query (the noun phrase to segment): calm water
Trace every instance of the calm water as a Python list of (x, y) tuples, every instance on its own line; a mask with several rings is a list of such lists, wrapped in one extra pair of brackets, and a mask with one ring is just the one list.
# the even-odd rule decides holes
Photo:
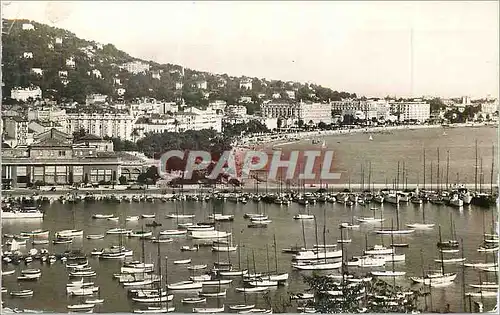
[[(343, 177), (342, 182), (347, 183), (350, 176), (351, 182), (361, 183), (361, 165), (364, 165), (365, 183), (368, 183), (369, 163), (371, 162), (372, 172), (371, 181), (382, 184), (387, 181), (390, 185), (397, 176), (398, 162), (400, 162), (400, 180), (401, 184), (403, 162), (404, 162), (409, 183), (423, 183), (424, 179), (423, 162), (423, 153), (425, 147), (426, 163), (426, 184), (431, 183), (431, 161), (432, 163), (433, 183), (437, 183), (437, 152), (439, 148), (439, 160), (441, 183), (446, 183), (447, 150), (449, 153), (449, 182), (454, 184), (457, 180), (457, 173), (461, 183), (473, 184), (475, 175), (475, 143), (477, 139), (478, 151), (478, 169), (482, 158), (484, 178), (482, 183), (488, 183), (485, 187), (489, 190), (492, 160), (492, 146), (495, 146), (495, 156), (497, 156), (497, 149), (498, 129), (491, 127), (481, 127), (477, 128), (446, 128), (393, 131), (389, 134), (372, 134), (373, 141), (369, 141), (369, 134), (355, 133), (347, 135), (337, 135), (326, 138), (325, 143), (328, 149), (336, 150), (336, 159), (332, 168), (343, 171)], [(297, 143), (283, 146), (294, 149), (311, 147), (311, 140)], [(494, 175), (498, 172), (497, 158), (495, 158)]]
[[(405, 160), (409, 171), (410, 182), (417, 178), (417, 174), (421, 169), (422, 145), (429, 149), (428, 158), (429, 163), (437, 147), (450, 151), (450, 173), (460, 171), (460, 176), (473, 183), (474, 142), (477, 137), (484, 164), (491, 165), (491, 146), (496, 136), (496, 129), (492, 128), (474, 129), (449, 129), (446, 136), (442, 136), (442, 130), (399, 132), (388, 135), (374, 135), (374, 141), (367, 141), (367, 135), (362, 134), (328, 138), (328, 144), (337, 147), (341, 157), (342, 167), (352, 170), (352, 177), (359, 176), (359, 164), (365, 161), (371, 161), (375, 181), (382, 182), (388, 177), (395, 176), (398, 160)], [(250, 201), (247, 205), (228, 202), (224, 204), (224, 213), (235, 214), (235, 222), (220, 223), (218, 230), (233, 231), (234, 243), (240, 243), (242, 267), (246, 267), (248, 255), (250, 270), (264, 271), (276, 269), (273, 242), (274, 234), (278, 245), (278, 271), (290, 273), (288, 285), (271, 291), (273, 301), (289, 292), (300, 292), (305, 288), (301, 280), (302, 273), (291, 269), (291, 255), (281, 253), (281, 249), (294, 244), (303, 245), (302, 223), (292, 219), (293, 215), (304, 211), (304, 207), (294, 204), (286, 206), (256, 204)], [(179, 211), (196, 214), (194, 222), (206, 221), (214, 206), (209, 202), (186, 202), (111, 204), (61, 204), (56, 202), (46, 209), (46, 218), (42, 221), (26, 222), (4, 221), (2, 225), (3, 233), (17, 233), (41, 228), (55, 231), (72, 228), (84, 229), (85, 234), (104, 234), (109, 228), (124, 227), (139, 230), (146, 221), (125, 222), (125, 216), (155, 213), (157, 221), (164, 224), (154, 232), (177, 227), (177, 220), (165, 219), (165, 214), (175, 211), (176, 203)], [(492, 261), (494, 255), (477, 252), (477, 248), (482, 241), (483, 223), (489, 231), (493, 214), (497, 221), (495, 208), (486, 210), (470, 206), (460, 210), (444, 206), (407, 204), (399, 207), (400, 225), (421, 221), (424, 208), (427, 221), (442, 225), (442, 234), (445, 239), (451, 237), (450, 214), (455, 222), (457, 237), (464, 241), (464, 257), (473, 262)], [(42, 268), (42, 276), (38, 282), (17, 282), (16, 278), (25, 265), (4, 265), (3, 270), (18, 269), (14, 275), (3, 277), (2, 285), (10, 291), (30, 288), (35, 291), (33, 298), (21, 299), (4, 295), (5, 306), (60, 312), (67, 312), (67, 305), (82, 302), (80, 298), (67, 296), (65, 287), (69, 280), (65, 266), (59, 261), (52, 265), (31, 263), (29, 268)], [(94, 312), (128, 312), (140, 307), (127, 298), (126, 291), (118, 282), (112, 279), (112, 274), (120, 271), (120, 261), (89, 258), (90, 264), (97, 273), (97, 277), (93, 280), (100, 288), (100, 296), (106, 303), (95, 308)], [(409, 249), (398, 248), (397, 253), (406, 253), (406, 262), (395, 263), (395, 269), (407, 271), (407, 277), (422, 275), (421, 250), (424, 258), (423, 268), (437, 270), (440, 266), (433, 260), (440, 258), (435, 244), (438, 240), (438, 230), (437, 225), (434, 230), (417, 232), (400, 238), (410, 244)], [(169, 256), (168, 269), (168, 283), (185, 280), (192, 274), (184, 265), (173, 265), (173, 260), (192, 258), (192, 264), (211, 264), (218, 259), (238, 264), (238, 252), (214, 254), (209, 247), (202, 247), (199, 252), (180, 252), (180, 246), (193, 245), (193, 240), (184, 237), (174, 237), (174, 243), (161, 244), (161, 256)], [(340, 204), (325, 204), (308, 207), (311, 213), (316, 215), (320, 244), (324, 223), (327, 229), (326, 238), (328, 244), (335, 243), (340, 237), (338, 223), (351, 220), (351, 216), (371, 216), (370, 207), (357, 206), (352, 209)], [(445, 271), (456, 271), (460, 274), (450, 287), (432, 289), (432, 301), (434, 309), (443, 309), (448, 302), (454, 312), (462, 311), (462, 293), (461, 266), (447, 263)], [(372, 233), (376, 226), (363, 226), (359, 229), (348, 233), (353, 242), (344, 246), (347, 256), (360, 255), (365, 247), (365, 235), (369, 236), (367, 245), (390, 244), (390, 236), (381, 237)], [(107, 235), (103, 240), (81, 240), (69, 245), (46, 245), (50, 252), (61, 252), (66, 249), (82, 249), (86, 252), (118, 243), (118, 236)], [(243, 215), (247, 212), (258, 212), (257, 207), (262, 207), (273, 221), (267, 229), (249, 229)], [(227, 298), (219, 301), (227, 305), (244, 303), (243, 294), (235, 292), (234, 288), (241, 286), (239, 278), (235, 278), (228, 288)], [(123, 245), (134, 249), (134, 259), (141, 260), (141, 240), (134, 238), (123, 238)], [(314, 221), (303, 222), (308, 247), (317, 242)], [(181, 305), (181, 299), (196, 294), (175, 292), (174, 303), (177, 312), (191, 312), (192, 306)], [(392, 218), (396, 223), (396, 206), (385, 205), (380, 208), (386, 220), (384, 225), (389, 226)], [(145, 256), (147, 261), (157, 263), (157, 244), (146, 242)], [(247, 303), (254, 303), (259, 307), (268, 307), (260, 294), (247, 294)], [(479, 271), (466, 269), (465, 284), (479, 283)], [(96, 213), (120, 215), (120, 221), (95, 220), (90, 217)], [(484, 299), (485, 310), (491, 309), (495, 303), (495, 299)], [(407, 286), (412, 285), (410, 280), (402, 277), (396, 283)], [(206, 306), (217, 307), (217, 300), (209, 297)], [(354, 272), (365, 273), (371, 269), (349, 268)], [(486, 281), (486, 275), (482, 272), (481, 279)], [(446, 161), (446, 154), (442, 153), (442, 161)], [(495, 274), (491, 273), (488, 279), (493, 280)], [(165, 272), (165, 260), (161, 269)], [(400, 242), (398, 235), (394, 241)], [(339, 271), (327, 271), (334, 274)]]
[[(295, 244), (303, 244), (301, 223), (292, 219), (293, 215), (304, 210), (298, 205), (284, 206), (270, 205), (265, 208), (273, 222), (268, 229), (248, 229), (242, 214), (255, 211), (256, 205), (252, 203), (244, 204), (225, 203), (224, 212), (235, 214), (235, 222), (220, 224), (220, 230), (233, 231), (235, 241), (241, 244), (242, 265), (246, 266), (247, 254), (250, 261), (250, 267), (253, 271), (253, 252), (257, 271), (268, 271), (266, 245), (269, 244), (270, 269), (275, 270), (273, 235), (276, 235), (278, 247), (278, 269), (291, 275), (288, 286), (279, 288), (273, 292), (273, 296), (303, 290), (300, 273), (290, 267), (291, 256), (281, 253), (282, 248)], [(18, 233), (25, 230), (40, 228), (55, 231), (70, 228), (84, 229), (87, 234), (100, 234), (113, 227), (122, 226), (141, 230), (143, 221), (125, 224), (124, 216), (145, 213), (155, 213), (163, 224), (161, 229), (176, 228), (176, 220), (164, 218), (166, 213), (174, 211), (175, 202), (149, 204), (54, 204), (48, 209), (46, 219), (41, 223), (25, 223), (3, 222), (3, 233)], [(492, 261), (493, 255), (478, 253), (476, 249), (482, 240), (484, 214), (487, 230), (491, 227), (492, 210), (484, 210), (473, 207), (467, 207), (461, 211), (444, 206), (438, 207), (430, 205), (417, 206), (411, 204), (400, 206), (400, 223), (420, 222), (424, 207), (427, 221), (442, 224), (443, 238), (451, 236), (450, 215), (455, 219), (457, 237), (464, 240), (464, 256), (470, 261), (483, 261), (487, 258)], [(33, 288), (35, 293), (32, 299), (12, 299), (8, 295), (4, 297), (7, 306), (65, 312), (66, 305), (78, 303), (80, 299), (66, 296), (65, 287), (68, 280), (65, 268), (60, 262), (40, 267), (38, 262), (33, 262), (30, 267), (41, 268), (44, 273), (38, 282), (17, 283), (14, 275), (4, 277), (3, 285), (10, 290)], [(90, 265), (99, 273), (94, 282), (99, 286), (105, 303), (94, 311), (104, 312), (128, 312), (135, 307), (127, 298), (125, 289), (112, 279), (112, 274), (120, 271), (120, 261), (90, 259)], [(421, 249), (424, 257), (424, 268), (438, 269), (439, 265), (433, 261), (439, 256), (435, 245), (438, 239), (437, 226), (434, 230), (423, 232), (418, 231), (411, 235), (402, 237), (411, 247), (397, 250), (406, 254), (406, 263), (396, 263), (396, 269), (406, 271), (408, 276), (421, 275)], [(169, 256), (168, 283), (185, 280), (191, 275), (184, 265), (173, 265), (171, 261), (191, 257), (193, 264), (210, 264), (217, 260), (217, 254), (204, 246), (199, 252), (188, 253), (179, 251), (182, 245), (192, 245), (192, 240), (178, 236), (173, 243), (161, 244), (162, 255)], [(320, 242), (322, 244), (323, 214), (326, 211), (327, 243), (335, 243), (340, 237), (338, 223), (351, 219), (351, 209), (340, 204), (324, 204), (310, 207), (310, 212), (317, 216)], [(373, 234), (374, 227), (362, 226), (359, 230), (350, 232), (351, 244), (346, 245), (347, 256), (359, 255), (364, 248), (366, 234), (370, 245), (390, 242), (390, 236), (382, 238)], [(433, 306), (438, 307), (450, 303), (453, 311), (461, 311), (461, 279), (460, 274), (453, 285), (440, 289), (433, 289)], [(107, 236), (102, 240), (83, 240), (70, 245), (49, 245), (49, 251), (61, 251), (67, 248), (82, 248), (88, 253), (94, 246), (99, 248), (118, 243), (118, 236)], [(204, 221), (213, 209), (210, 203), (184, 202), (184, 212), (196, 214), (195, 221)], [(234, 291), (240, 281), (236, 278), (229, 289), (225, 304), (243, 303), (243, 295)], [(316, 243), (314, 221), (304, 222), (307, 245)], [(123, 243), (134, 250), (134, 258), (141, 259), (141, 240), (124, 238)], [(146, 243), (146, 260), (157, 262), (157, 244)], [(121, 221), (95, 220), (90, 217), (94, 213), (114, 214), (121, 216)], [(177, 311), (189, 312), (191, 308), (180, 303), (180, 299), (190, 294), (175, 293), (174, 302)], [(381, 207), (389, 225), (391, 218), (395, 219), (396, 207), (389, 205)], [(479, 283), (478, 271), (466, 270), (466, 283)], [(352, 210), (353, 216), (366, 216), (372, 214), (368, 207), (357, 207)], [(262, 307), (266, 306), (260, 296), (250, 294), (248, 299)], [(229, 254), (230, 261), (238, 264), (238, 256), (237, 252)], [(460, 266), (446, 265), (446, 271), (461, 271)], [(220, 261), (228, 261), (227, 253), (220, 253)], [(398, 280), (399, 284), (411, 285), (410, 280)], [(207, 305), (216, 306), (216, 301), (209, 301)], [(19, 271), (26, 267), (22, 264), (16, 267)], [(485, 301), (488, 308), (495, 301)], [(15, 266), (4, 266), (9, 270)], [(482, 281), (486, 280), (483, 272)], [(180, 201), (179, 209), (183, 208)]]

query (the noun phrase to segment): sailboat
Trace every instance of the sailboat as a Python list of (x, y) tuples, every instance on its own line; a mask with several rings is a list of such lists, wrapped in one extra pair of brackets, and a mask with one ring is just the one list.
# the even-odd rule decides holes
[(412, 229), (418, 230), (422, 230), (431, 229), (436, 225), (432, 223), (426, 223), (425, 218), (425, 206), (423, 206), (422, 209), (422, 223), (416, 223), (406, 224), (406, 226)]
[[(407, 273), (404, 271), (395, 271), (394, 269), (395, 255), (395, 251), (393, 250), (391, 254), (392, 258), (392, 270), (377, 271), (373, 271), (370, 273), (374, 276), (381, 277), (392, 277), (403, 276)], [(391, 243), (394, 244), (394, 234), (391, 234)], [(391, 219), (391, 231), (393, 228), (393, 222)]]
[[(159, 307), (149, 307), (146, 309), (140, 309), (134, 310), (134, 313), (166, 313), (175, 311), (175, 307), (169, 307), (168, 302), (173, 300), (173, 294), (167, 294), (167, 291), (162, 290), (161, 281), (161, 254), (160, 245), (158, 242), (158, 267), (160, 278), (160, 282), (158, 285), (157, 294), (148, 294), (144, 297), (138, 297), (131, 299), (135, 302), (142, 303), (159, 303)], [(168, 262), (166, 257), (165, 284), (167, 288)], [(161, 306), (164, 301), (166, 303), (165, 307)]]
[[(437, 272), (430, 273), (422, 277), (410, 277), (411, 280), (416, 283), (422, 283), (426, 285), (430, 285), (432, 287), (436, 287), (445, 286), (451, 284), (455, 279), (458, 275), (455, 273), (445, 273), (444, 267), (445, 265), (443, 261), (443, 254), (440, 250), (441, 266), (441, 270)], [(441, 226), (439, 226), (439, 231), (440, 243), (441, 241)]]
[(383, 229), (383, 226), (380, 230), (374, 231), (378, 234), (388, 235), (399, 234), (409, 234), (414, 232), (416, 230), (412, 229), (408, 229), (400, 230), (399, 227), (399, 206), (396, 210), (397, 229), (395, 231), (391, 226), (391, 229), (389, 230)]
[(445, 249), (458, 249), (459, 245), (459, 243), (456, 239), (456, 237), (454, 231), (453, 215), (451, 213), (450, 215), (450, 221), (451, 227), (452, 239), (451, 239), (447, 241), (442, 241), (441, 236), (441, 230), (439, 230), (440, 239), (437, 245), (441, 250), (442, 253), (444, 248)]
[[(247, 304), (247, 298), (246, 294), (245, 287), (243, 287), (244, 300), (244, 304), (240, 304), (234, 305), (229, 306), (230, 309), (238, 311), (247, 310), (251, 309), (255, 307), (255, 304)], [(241, 252), (242, 251), (238, 250), (238, 254), (239, 254), (238, 258), (239, 270), (241, 270)], [(242, 283), (244, 283), (244, 276), (242, 273), (241, 276)], [(248, 264), (248, 254), (247, 256), (247, 266)]]

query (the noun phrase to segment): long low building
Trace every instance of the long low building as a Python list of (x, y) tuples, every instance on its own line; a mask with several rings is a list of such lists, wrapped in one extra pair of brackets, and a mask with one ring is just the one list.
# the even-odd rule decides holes
[(94, 183), (116, 181), (124, 173), (129, 181), (135, 181), (138, 175), (144, 171), (144, 165), (123, 158), (111, 150), (101, 150), (100, 146), (95, 144), (98, 140), (73, 142), (71, 136), (56, 129), (52, 129), (38, 135), (34, 143), (26, 147), (2, 148), (2, 166), (1, 173), (3, 186), (13, 188), (24, 188), (36, 183), (47, 185), (70, 185), (76, 183)]

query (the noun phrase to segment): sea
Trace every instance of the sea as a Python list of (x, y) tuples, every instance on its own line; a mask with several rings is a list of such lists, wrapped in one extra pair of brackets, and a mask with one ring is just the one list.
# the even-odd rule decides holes
[[(458, 209), (443, 205), (424, 204), (376, 205), (377, 210), (370, 210), (374, 205), (348, 207), (337, 202), (304, 206), (293, 203), (288, 206), (249, 202), (245, 204), (228, 201), (224, 203), (181, 201), (126, 203), (61, 203), (57, 201), (45, 207), (46, 217), (42, 220), (2, 220), (2, 234), (12, 234), (39, 229), (49, 230), (53, 233), (65, 229), (83, 229), (85, 236), (69, 244), (33, 246), (38, 249), (45, 248), (52, 253), (59, 253), (69, 249), (81, 249), (86, 253), (120, 243), (134, 251), (134, 259), (158, 264), (158, 244), (138, 239), (108, 235), (102, 240), (88, 240), (84, 237), (89, 234), (105, 234), (107, 230), (119, 227), (135, 230), (152, 230), (155, 235), (165, 229), (176, 229), (180, 222), (205, 222), (214, 211), (234, 215), (234, 221), (217, 223), (217, 230), (232, 232), (231, 241), (238, 246), (238, 250), (230, 253), (213, 253), (210, 247), (201, 247), (197, 252), (181, 252), (181, 246), (194, 244), (193, 240), (185, 236), (173, 236), (173, 242), (160, 244), (162, 268), (168, 283), (178, 282), (207, 271), (217, 261), (233, 263), (236, 267), (247, 268), (252, 272), (289, 272), (288, 284), (269, 290), (270, 303), (261, 293), (245, 295), (234, 290), (243, 285), (237, 276), (227, 287), (227, 295), (224, 299), (207, 298), (207, 303), (195, 307), (214, 307), (238, 304), (254, 304), (259, 308), (270, 308), (288, 298), (289, 293), (305, 292), (307, 288), (302, 277), (312, 273), (294, 270), (291, 266), (292, 255), (283, 253), (281, 249), (296, 245), (310, 247), (318, 243), (334, 244), (341, 238), (339, 224), (363, 216), (383, 216), (385, 228), (398, 224), (402, 227), (410, 223), (421, 222), (424, 213), (427, 222), (436, 224), (434, 229), (419, 231), (403, 236), (394, 236), (394, 243), (409, 243), (408, 248), (397, 248), (396, 253), (405, 253), (406, 262), (396, 262), (393, 269), (406, 272), (406, 276), (395, 279), (395, 283), (409, 289), (418, 289), (409, 278), (422, 275), (423, 270), (439, 270), (441, 265), (434, 260), (441, 258), (436, 246), (441, 228), (442, 239), (451, 239), (453, 232), (463, 245), (463, 253), (445, 255), (444, 259), (464, 256), (468, 262), (492, 262), (496, 254), (477, 252), (485, 232), (490, 232), (498, 219), (496, 207), (485, 209), (470, 205)], [(493, 155), (496, 150), (497, 129), (488, 127), (477, 128), (453, 128), (436, 130), (394, 131), (389, 134), (373, 134), (371, 141), (368, 134), (356, 134), (328, 137), (325, 142), (339, 153), (339, 166), (350, 172), (352, 182), (361, 177), (360, 164), (371, 162), (373, 183), (382, 183), (397, 176), (397, 161), (405, 161), (409, 183), (422, 182), (423, 151), (425, 147), (427, 161), (437, 161), (437, 148), (441, 151), (442, 161), (446, 162), (446, 152), (450, 151), (449, 174), (459, 173), (459, 182), (474, 183), (476, 140), (480, 157), (483, 161), (483, 173), (489, 174)], [(7, 294), (1, 295), (5, 307), (66, 313), (68, 305), (82, 303), (85, 298), (67, 296), (66, 283), (80, 279), (69, 279), (66, 266), (60, 260), (51, 265), (35, 261), (27, 265), (2, 264), (2, 271), (17, 269), (15, 274), (2, 277), (2, 286), (9, 290), (34, 289), (34, 296), (29, 298), (14, 298)], [(133, 302), (127, 295), (127, 291), (113, 276), (121, 267), (121, 260), (104, 260), (89, 256), (89, 263), (98, 275), (90, 280), (100, 287), (98, 296), (106, 301), (96, 306), (93, 312), (128, 312), (145, 307)], [(450, 312), (469, 311), (469, 300), (464, 310), (463, 293), (475, 291), (467, 285), (488, 281), (495, 281), (495, 272), (482, 272), (456, 264), (445, 264), (445, 272), (457, 272), (458, 276), (452, 285), (441, 288), (433, 288), (427, 302), (436, 311), (443, 311), (449, 303)], [(390, 245), (392, 237), (376, 235), (375, 231), (381, 226), (361, 224), (360, 228), (343, 232), (342, 238), (350, 238), (353, 242), (344, 244), (344, 253), (347, 258), (360, 255), (365, 248), (378, 244)], [(265, 212), (272, 221), (266, 229), (247, 228), (249, 221), (243, 217), (245, 213)], [(198, 296), (196, 292), (180, 292), (175, 292), (172, 304), (177, 312), (192, 312), (193, 305), (181, 304), (181, 298)], [(16, 278), (25, 268), (41, 268), (42, 277), (36, 282), (19, 282)], [(156, 214), (155, 220), (163, 225), (154, 228), (144, 226), (153, 219), (141, 219), (135, 222), (125, 222), (126, 216)], [(174, 260), (192, 259), (191, 264), (208, 264), (208, 269), (194, 272), (187, 269), (187, 265), (177, 265)], [(166, 214), (175, 212), (196, 215), (193, 219), (167, 219)], [(119, 217), (119, 221), (99, 220), (91, 218), (93, 214), (112, 214)], [(299, 221), (292, 218), (299, 213), (315, 214), (316, 220)], [(483, 298), (484, 310), (492, 309), (496, 303), (496, 298)], [(349, 267), (349, 272), (365, 274), (375, 269)], [(289, 145), (292, 149), (309, 144), (304, 141)], [(484, 177), (485, 189), (489, 189), (489, 175)], [(338, 270), (322, 272), (322, 274), (339, 274)], [(286, 311), (297, 313), (296, 307), (292, 306)], [(25, 251), (31, 249), (33, 245), (27, 245)], [(389, 262), (385, 268), (393, 268)], [(494, 164), (495, 179), (497, 168)]]

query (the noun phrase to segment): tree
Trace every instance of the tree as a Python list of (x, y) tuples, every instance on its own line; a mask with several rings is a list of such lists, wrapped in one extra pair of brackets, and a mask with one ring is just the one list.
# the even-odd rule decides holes
[(80, 129), (74, 132), (73, 133), (73, 141), (76, 141), (82, 138), (88, 134), (86, 130), (84, 128), (80, 128)]
[(297, 123), (298, 127), (301, 128), (304, 126), (304, 121), (301, 119), (299, 119)]
[(127, 180), (126, 176), (122, 175), (119, 177), (119, 181), (120, 185), (125, 185), (127, 184)]
[(322, 121), (321, 120), (318, 124), (318, 128), (322, 130), (326, 129), (327, 127), (326, 123), (325, 123)]
[(378, 279), (371, 282), (347, 283), (340, 283), (336, 280), (327, 276), (323, 276), (313, 273), (313, 276), (304, 276), (304, 281), (309, 287), (315, 298), (307, 303), (307, 306), (313, 308), (319, 313), (358, 313), (365, 309), (369, 313), (410, 313), (418, 310), (417, 306), (418, 298), (422, 296), (422, 291), (412, 291), (411, 295), (401, 294), (403, 292), (411, 292), (406, 288), (390, 285), (386, 282)]

